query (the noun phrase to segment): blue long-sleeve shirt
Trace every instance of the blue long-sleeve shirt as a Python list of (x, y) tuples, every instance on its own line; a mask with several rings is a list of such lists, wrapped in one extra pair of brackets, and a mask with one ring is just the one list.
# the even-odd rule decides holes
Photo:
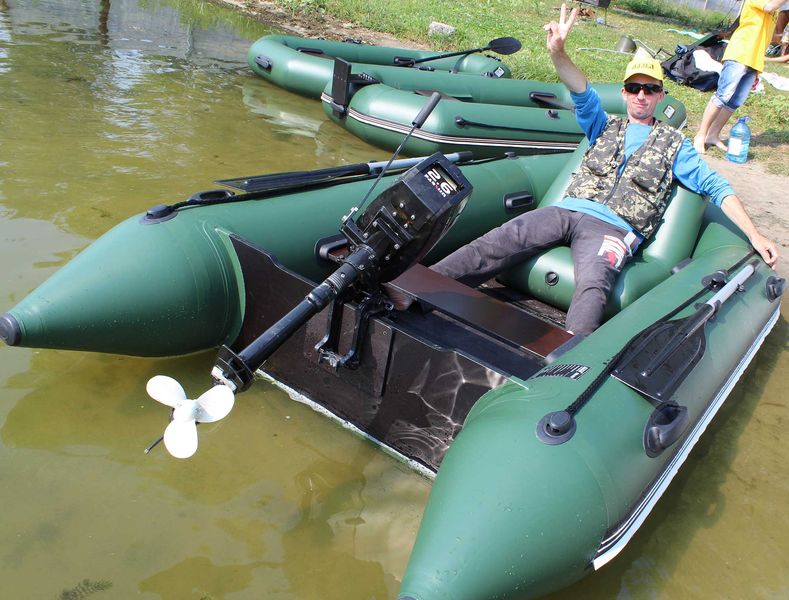
[[(701, 195), (708, 196), (715, 206), (720, 206), (725, 197), (734, 193), (729, 183), (709, 167), (702, 159), (689, 140), (685, 138), (675, 158), (672, 168), (674, 177), (687, 188)], [(570, 92), (576, 107), (576, 118), (591, 145), (602, 132), (607, 122), (608, 116), (602, 106), (599, 95), (590, 85), (581, 93)], [(623, 229), (637, 234), (627, 222), (617, 215), (607, 206), (589, 199), (566, 197), (556, 205), (569, 210), (589, 214)], [(625, 159), (619, 169), (620, 173), (628, 159), (645, 141), (651, 130), (651, 126), (634, 123), (629, 123), (625, 133), (624, 148)]]

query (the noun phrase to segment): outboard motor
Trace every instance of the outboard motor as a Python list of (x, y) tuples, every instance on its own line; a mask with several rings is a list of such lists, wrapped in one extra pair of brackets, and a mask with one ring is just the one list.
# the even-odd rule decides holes
[(397, 277), (422, 258), (444, 235), (460, 212), (473, 188), (459, 169), (439, 152), (422, 161), (402, 175), (392, 186), (377, 196), (354, 221), (352, 212), (344, 218), (340, 231), (348, 243), (348, 254), (339, 260), (339, 268), (310, 292), (303, 301), (244, 349), (236, 353), (226, 346), (222, 347), (211, 373), (216, 382), (228, 386), (236, 393), (246, 390), (252, 383), (255, 371), (301, 326), (337, 298), (352, 289), (366, 295), (381, 294), (380, 285)]
[[(211, 374), (215, 385), (195, 400), (188, 399), (181, 385), (173, 378), (156, 375), (147, 382), (146, 389), (152, 398), (172, 408), (171, 420), (162, 437), (146, 448), (146, 454), (162, 440), (172, 456), (188, 459), (198, 449), (197, 423), (217, 421), (227, 415), (234, 405), (234, 395), (249, 388), (254, 379), (254, 372), (296, 331), (312, 317), (331, 303), (326, 336), (316, 347), (322, 360), (334, 367), (355, 368), (359, 363), (360, 348), (370, 316), (393, 308), (379, 285), (394, 279), (423, 257), (447, 231), (460, 212), (473, 187), (457, 167), (442, 154), (437, 153), (421, 161), (407, 171), (390, 187), (373, 200), (366, 210), (359, 212), (415, 129), (421, 126), (440, 100), (440, 94), (436, 91), (412, 121), (412, 127), (361, 201), (342, 220), (341, 235), (347, 242), (348, 252), (343, 257), (334, 259), (340, 266), (293, 309), (245, 348), (237, 353), (225, 345), (221, 348)], [(352, 291), (361, 299), (358, 306), (353, 347), (344, 356), (337, 353), (340, 310), (335, 310)]]

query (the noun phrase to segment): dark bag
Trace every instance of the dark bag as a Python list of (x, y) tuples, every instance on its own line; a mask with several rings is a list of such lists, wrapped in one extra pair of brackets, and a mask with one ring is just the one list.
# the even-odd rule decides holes
[(693, 53), (696, 49), (704, 49), (715, 60), (720, 61), (726, 48), (726, 43), (717, 34), (711, 34), (694, 44), (677, 46), (676, 53), (661, 64), (667, 77), (678, 83), (703, 91), (713, 90), (717, 88), (719, 74), (713, 71), (706, 71), (698, 69), (695, 64)]

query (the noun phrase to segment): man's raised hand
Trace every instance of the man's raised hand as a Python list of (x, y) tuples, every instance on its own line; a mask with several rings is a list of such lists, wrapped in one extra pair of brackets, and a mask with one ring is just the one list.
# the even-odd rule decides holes
[(547, 34), (547, 47), (550, 53), (552, 54), (564, 51), (564, 47), (565, 41), (577, 17), (578, 12), (578, 8), (574, 8), (570, 13), (569, 17), (567, 17), (567, 8), (565, 3), (561, 5), (559, 22), (553, 21), (543, 26)]

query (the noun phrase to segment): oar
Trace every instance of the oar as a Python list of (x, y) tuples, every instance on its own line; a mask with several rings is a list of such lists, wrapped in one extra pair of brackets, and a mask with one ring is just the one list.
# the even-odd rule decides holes
[[(375, 161), (377, 162), (360, 163), (307, 171), (289, 172), (219, 180), (216, 183), (248, 192), (270, 191), (301, 188), (306, 186), (317, 185), (337, 179), (363, 175), (377, 175), (387, 165), (387, 161)], [(393, 161), (389, 168), (394, 170), (407, 169), (421, 162), (426, 157), (416, 157), (397, 160)], [(467, 151), (445, 155), (452, 162), (464, 162), (473, 158), (473, 154)]]
[(719, 309), (755, 271), (757, 261), (752, 261), (745, 266), (724, 286), (691, 315), (681, 319), (657, 322), (643, 331), (633, 339), (629, 350), (618, 362), (612, 373), (615, 378), (658, 402), (668, 401), (674, 392), (690, 373), (704, 354), (706, 347), (705, 324), (717, 313)]
[(490, 41), (487, 46), (461, 51), (447, 53), (425, 58), (415, 59), (404, 57), (396, 57), (394, 60), (396, 65), (403, 66), (412, 66), (422, 63), (435, 60), (457, 56), (463, 56), (477, 52), (482, 52), (490, 50), (502, 55), (510, 55), (521, 49), (522, 45), (520, 41), (512, 37), (501, 37)]
[[(546, 444), (553, 445), (564, 443), (574, 435), (576, 429), (575, 416), (589, 402), (600, 385), (611, 375), (634, 389), (655, 400), (662, 406), (670, 401), (671, 395), (689, 374), (701, 358), (706, 347), (704, 325), (733, 294), (755, 271), (758, 261), (752, 260), (692, 315), (684, 319), (670, 320), (679, 312), (701, 297), (706, 287), (651, 325), (634, 335), (597, 376), (566, 409), (546, 414), (538, 423), (536, 431), (538, 438)], [(736, 268), (752, 256), (753, 251), (731, 268)]]

